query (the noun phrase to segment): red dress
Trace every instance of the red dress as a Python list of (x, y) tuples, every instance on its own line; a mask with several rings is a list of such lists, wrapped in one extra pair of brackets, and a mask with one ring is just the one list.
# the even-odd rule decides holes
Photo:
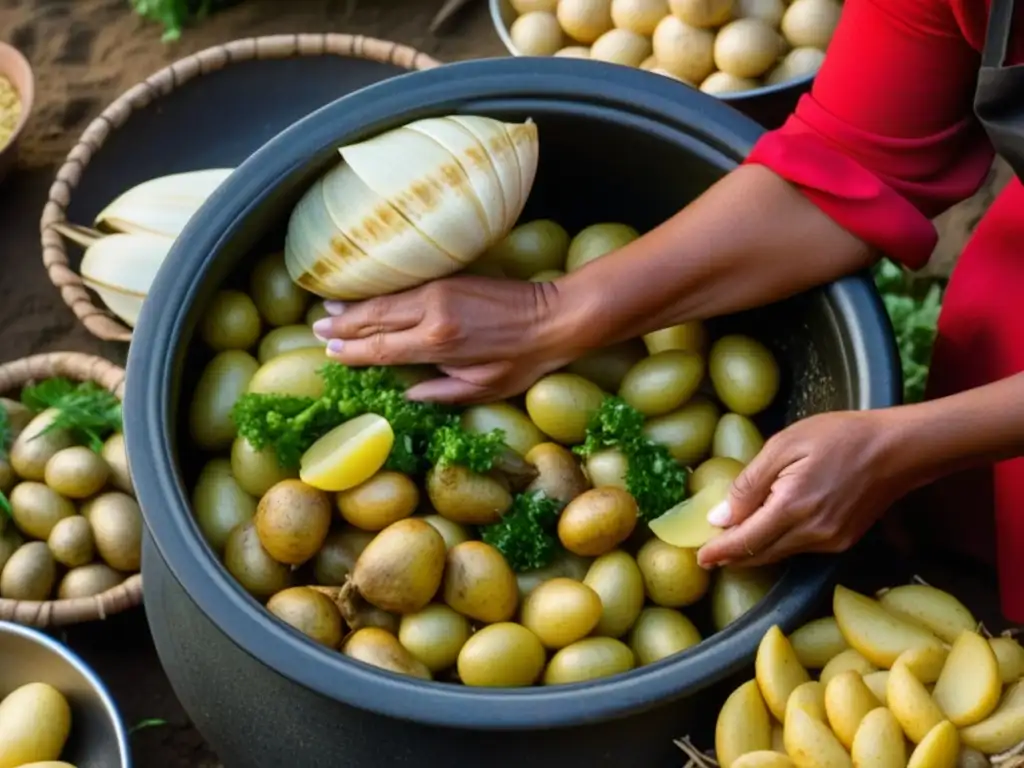
[[(789, 122), (760, 141), (747, 161), (765, 165), (794, 184), (837, 223), (912, 269), (924, 266), (938, 239), (930, 219), (975, 192), (985, 178), (994, 153), (972, 110), (990, 0), (847, 0), (842, 19), (811, 94), (803, 98)], [(959, 260), (946, 293), (931, 369), (930, 396), (940, 396), (985, 384), (1024, 371), (1024, 188), (1015, 177), (986, 214)], [(994, 514), (1003, 613), (1013, 621), (1024, 621), (1024, 457), (1000, 463), (982, 475), (990, 486), (958, 494), (954, 512), (968, 529), (980, 514)], [(1019, 3), (1008, 64), (1024, 63), (1024, 4)]]

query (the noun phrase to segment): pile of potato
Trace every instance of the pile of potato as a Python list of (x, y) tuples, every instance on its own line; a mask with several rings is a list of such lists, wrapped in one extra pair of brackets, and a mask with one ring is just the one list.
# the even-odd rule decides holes
[(143, 520), (129, 478), (123, 437), (119, 432), (107, 439), (101, 454), (75, 442), (71, 433), (62, 429), (47, 430), (57, 413), (52, 408), (34, 416), (23, 404), (5, 397), (0, 400), (15, 435), (7, 458), (0, 458), (0, 489), (9, 497), (10, 518), (0, 510), (0, 598), (34, 601), (88, 597), (109, 590), (140, 569)]
[[(712, 630), (719, 630), (754, 606), (775, 583), (772, 570), (721, 570), (713, 575), (698, 566), (695, 550), (666, 545), (637, 520), (638, 505), (626, 488), (627, 458), (614, 449), (594, 454), (582, 463), (569, 448), (582, 442), (590, 415), (611, 391), (648, 416), (646, 435), (665, 445), (679, 464), (696, 467), (689, 480), (693, 493), (723, 477), (731, 481), (760, 449), (764, 440), (751, 417), (770, 405), (779, 388), (779, 367), (768, 349), (748, 336), (725, 336), (711, 344), (701, 323), (674, 327), (593, 354), (537, 382), (521, 400), (469, 407), (461, 414), (463, 429), (484, 433), (500, 427), (507, 443), (534, 470), (530, 487), (566, 503), (556, 531), (564, 552), (545, 569), (515, 574), (499, 550), (479, 540), (476, 527), (498, 522), (513, 502), (507, 479), (453, 465), (416, 477), (379, 469), (386, 457), (365, 445), (347, 449), (339, 471), (358, 467), (366, 482), (331, 493), (298, 479), (300, 472), (283, 469), (271, 449), (257, 450), (238, 434), (231, 417), (232, 405), (246, 392), (317, 396), (324, 383), (316, 373), (327, 361), (308, 325), (323, 316), (322, 304), (291, 283), (279, 254), (262, 259), (251, 277), (249, 291), (221, 290), (200, 326), (199, 337), (213, 356), (201, 374), (190, 405), (190, 430), (196, 446), (209, 456), (192, 493), (198, 527), (229, 572), (275, 616), (321, 644), (372, 665), (416, 677), (479, 686), (520, 686), (577, 682), (625, 672), (684, 650), (702, 641), (690, 611), (709, 598)], [(549, 280), (576, 269), (639, 236), (624, 224), (595, 224), (572, 237), (554, 221), (540, 220), (519, 226), (472, 269), (513, 279)]]
[(510, 27), (510, 36), (520, 55), (586, 58), (646, 69), (681, 81), (710, 94), (740, 92), (785, 82), (814, 73), (819, 69), (841, 14), (840, 0), (510, 0), (519, 15)]
[(76, 768), (69, 763), (59, 760), (70, 734), (72, 723), (72, 714), (68, 701), (62, 693), (50, 685), (42, 683), (31, 683), (22, 686), (5, 696), (0, 703), (0, 768)]
[(756, 679), (739, 686), (724, 704), (717, 721), (715, 751), (721, 768), (812, 768), (854, 766), (861, 768), (979, 768), (1000, 762), (999, 756), (1024, 740), (1024, 648), (1011, 637), (986, 637), (969, 610), (952, 595), (922, 583), (886, 589), (875, 600), (838, 585), (833, 596), (833, 616), (810, 622), (786, 638), (777, 626), (770, 630), (759, 645), (755, 666)]

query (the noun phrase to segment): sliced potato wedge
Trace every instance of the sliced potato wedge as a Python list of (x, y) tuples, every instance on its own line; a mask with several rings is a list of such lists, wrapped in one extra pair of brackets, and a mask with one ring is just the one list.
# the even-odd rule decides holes
[(862, 675), (855, 671), (850, 670), (833, 677), (825, 687), (824, 702), (828, 722), (836, 736), (846, 749), (851, 749), (858, 729), (863, 718), (870, 712), (879, 707), (880, 703), (863, 681)]
[(1024, 706), (1003, 706), (983, 721), (959, 730), (962, 743), (987, 755), (995, 755), (1007, 750), (1024, 740)]
[(980, 722), (995, 710), (1002, 692), (1002, 682), (996, 657), (989, 642), (975, 631), (963, 631), (954, 643), (932, 693), (933, 698), (950, 722), (957, 727), (963, 727)]
[(827, 722), (827, 714), (825, 706), (825, 687), (818, 681), (809, 681), (796, 687), (789, 697), (786, 707), (786, 717), (791, 710), (799, 708), (816, 719)]
[(841, 632), (849, 644), (879, 668), (889, 668), (900, 654), (910, 648), (936, 646), (942, 646), (941, 640), (928, 630), (921, 626), (897, 617), (885, 609), (877, 601), (838, 585), (834, 592), (833, 611)]
[(747, 753), (732, 764), (733, 768), (795, 768), (795, 764), (787, 755), (772, 751), (759, 751)]
[(916, 678), (904, 664), (896, 664), (890, 671), (886, 689), (887, 706), (896, 718), (908, 738), (916, 744), (920, 743), (931, 730), (945, 719), (941, 710), (933, 700), (925, 686)]
[(960, 739), (956, 728), (949, 720), (944, 720), (932, 728), (911, 754), (907, 768), (955, 768), (960, 748)]
[(859, 768), (906, 768), (907, 758), (904, 733), (898, 722), (889, 710), (884, 707), (877, 707), (866, 714), (861, 721), (854, 738), (851, 753), (853, 764)]
[(695, 549), (703, 546), (726, 530), (708, 523), (707, 516), (710, 511), (728, 498), (730, 484), (721, 479), (710, 484), (694, 495), (686, 499), (649, 523), (649, 527), (656, 537), (668, 544), (678, 547)]
[(850, 647), (841, 633), (834, 617), (830, 616), (812, 621), (799, 628), (790, 635), (789, 639), (802, 665), (809, 669), (822, 669), (836, 656)]
[(863, 676), (864, 681), (868, 688), (883, 705), (887, 705), (887, 696), (886, 691), (889, 673), (886, 669), (881, 671), (872, 672)]
[(1015, 639), (1007, 637), (996, 637), (989, 640), (998, 663), (1002, 682), (1008, 685), (1024, 677), (1024, 648)]
[(913, 584), (894, 587), (880, 596), (879, 601), (886, 610), (904, 620), (922, 626), (947, 643), (954, 643), (961, 631), (977, 629), (978, 622), (969, 610), (954, 596), (940, 589), (928, 585)]
[(1006, 709), (1024, 707), (1024, 680), (1019, 680), (1005, 688), (996, 711), (1001, 711)]
[(784, 722), (787, 701), (790, 695), (798, 686), (811, 680), (810, 676), (799, 662), (792, 647), (780, 628), (776, 625), (770, 628), (760, 642), (755, 661), (755, 669), (756, 679), (763, 698), (772, 714), (779, 722)]
[(857, 651), (849, 647), (832, 658), (823, 668), (819, 678), (824, 685), (828, 685), (832, 678), (847, 671), (855, 671), (862, 675), (869, 674), (878, 670), (878, 668)]
[(786, 754), (784, 740), (784, 735), (783, 726), (775, 720), (772, 724), (771, 738), (772, 750), (782, 754)]
[(895, 663), (904, 663), (914, 676), (926, 686), (936, 682), (948, 657), (948, 652), (944, 647), (930, 646), (922, 646), (909, 649), (900, 654)]
[(740, 756), (748, 753), (771, 750), (771, 720), (756, 680), (751, 680), (739, 686), (728, 698), (720, 710), (716, 725), (715, 738), (716, 757), (721, 768), (732, 768)]
[(784, 725), (784, 740), (787, 753), (798, 768), (852, 768), (853, 764), (848, 754), (826, 723), (813, 717), (802, 709), (796, 708), (791, 711)]

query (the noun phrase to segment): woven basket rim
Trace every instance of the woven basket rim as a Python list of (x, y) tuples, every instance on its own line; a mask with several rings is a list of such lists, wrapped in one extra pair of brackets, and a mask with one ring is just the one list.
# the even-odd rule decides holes
[[(65, 626), (103, 619), (139, 606), (143, 599), (141, 574), (136, 573), (108, 591), (89, 597), (42, 601), (23, 601), (0, 598), (0, 620), (41, 628)], [(0, 364), (0, 395), (7, 395), (33, 381), (56, 377), (64, 377), (79, 381), (92, 381), (123, 399), (126, 370), (101, 357), (77, 352), (53, 352), (31, 356)]]
[(165, 97), (191, 80), (218, 71), (231, 64), (245, 61), (299, 58), (329, 55), (369, 60), (398, 66), (410, 70), (424, 70), (440, 66), (441, 62), (409, 46), (371, 37), (341, 33), (300, 33), (243, 38), (205, 49), (166, 66), (121, 94), (88, 125), (57, 172), (41, 216), (40, 229), (43, 264), (52, 283), (59, 291), (64, 302), (91, 334), (105, 341), (130, 342), (132, 330), (105, 308), (95, 295), (86, 288), (81, 277), (70, 265), (65, 241), (53, 226), (67, 222), (66, 213), (72, 195), (93, 156), (100, 151), (108, 136), (120, 127), (136, 112)]

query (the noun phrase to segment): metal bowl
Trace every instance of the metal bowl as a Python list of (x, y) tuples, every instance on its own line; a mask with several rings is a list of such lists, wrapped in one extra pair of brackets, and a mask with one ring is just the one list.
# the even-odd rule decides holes
[(127, 736), (120, 714), (105, 686), (82, 660), (69, 649), (41, 632), (16, 624), (0, 621), (0, 700), (19, 687), (32, 683), (45, 683), (53, 686), (67, 698), (72, 710), (72, 730), (61, 759), (81, 768), (131, 768), (132, 764)]
[[(812, 74), (774, 85), (764, 86), (746, 91), (715, 95), (721, 100), (759, 122), (763, 126), (769, 129), (779, 127), (793, 111), (800, 97), (809, 91), (814, 79)], [(514, 44), (509, 31), (512, 24), (518, 15), (509, 0), (489, 0), (491, 17), (497, 34), (508, 51), (514, 56), (521, 56)]]

